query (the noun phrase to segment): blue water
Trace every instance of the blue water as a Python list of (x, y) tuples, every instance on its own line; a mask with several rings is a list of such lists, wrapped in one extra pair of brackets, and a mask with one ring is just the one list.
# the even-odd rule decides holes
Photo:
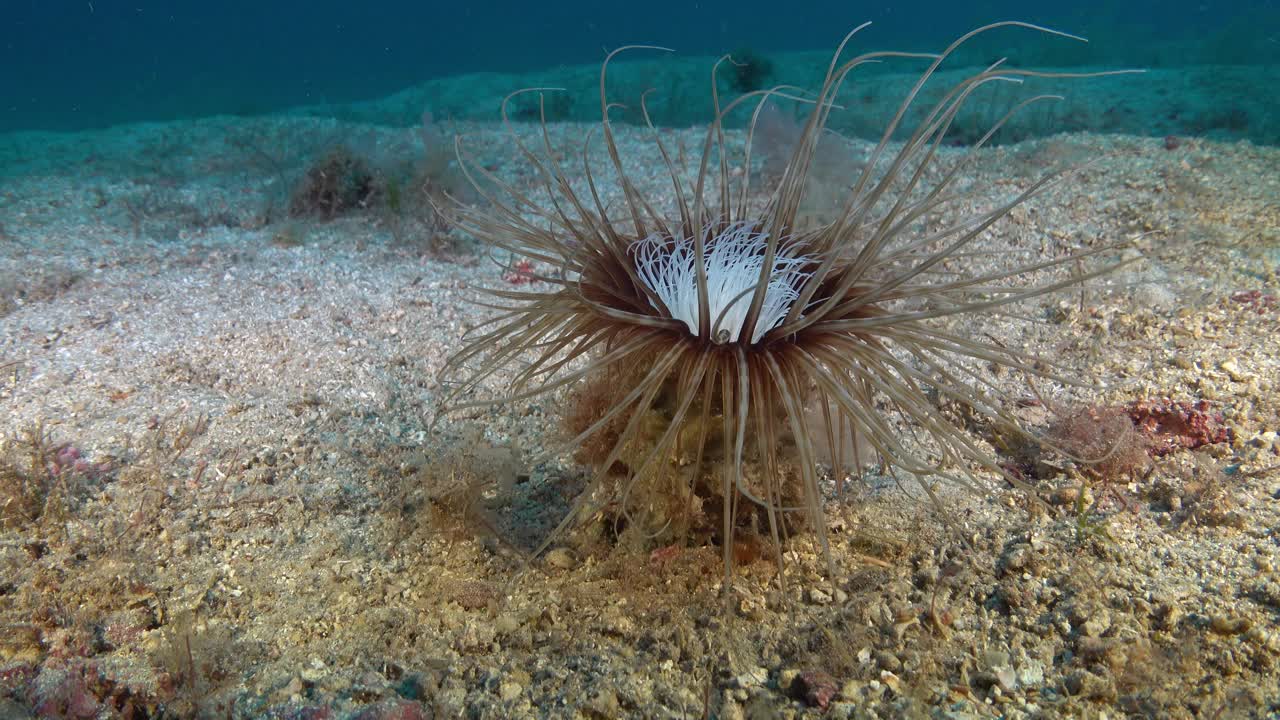
[[(1098, 0), (1074, 3), (1001, 0), (855, 3), (826, 0), (805, 3), (649, 1), (628, 3), (572, 2), (457, 2), (302, 0), (185, 0), (5, 0), (0, 30), (0, 129), (71, 130), (131, 122), (224, 114), (263, 114), (302, 105), (340, 108), (344, 103), (373, 100), (430, 80), (487, 71), (516, 74), (598, 64), (606, 49), (633, 42), (668, 45), (683, 55), (713, 55), (749, 48), (774, 60), (791, 51), (830, 49), (850, 27), (868, 19), (876, 23), (862, 42), (878, 49), (934, 49), (965, 30), (992, 20), (1016, 18), (1046, 24), (1090, 37), (1089, 45), (998, 33), (973, 46), (961, 59), (975, 64), (1009, 54), (1024, 65), (1174, 68), (1221, 65), (1250, 66), (1258, 70), (1259, 86), (1231, 89), (1212, 105), (1230, 104), (1232, 96), (1253, 93), (1264, 104), (1229, 120), (1231, 135), (1267, 142), (1277, 123), (1257, 116), (1276, 110), (1277, 96), (1265, 79), (1274, 77), (1280, 51), (1280, 3), (1275, 1), (1133, 0), (1123, 4)], [(464, 89), (452, 112), (465, 112), (468, 98)], [(478, 116), (493, 116), (493, 106), (476, 107)], [(1177, 128), (1167, 130), (1196, 134), (1197, 127)]]

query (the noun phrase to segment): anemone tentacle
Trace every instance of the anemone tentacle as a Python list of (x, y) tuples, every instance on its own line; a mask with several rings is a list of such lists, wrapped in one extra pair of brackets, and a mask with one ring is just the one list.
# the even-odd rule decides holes
[[(874, 454), (891, 473), (913, 476), (932, 498), (936, 482), (955, 482), (979, 491), (999, 478), (1018, 484), (982, 444), (939, 410), (939, 403), (959, 403), (1001, 428), (1027, 433), (1010, 410), (1015, 398), (973, 368), (985, 363), (1034, 381), (1067, 382), (1055, 366), (1032, 353), (941, 327), (950, 318), (987, 315), (1100, 277), (1124, 263), (1108, 258), (1115, 246), (1091, 248), (1057, 257), (1024, 259), (992, 268), (993, 252), (974, 247), (995, 224), (1062, 177), (1054, 172), (995, 207), (925, 232), (916, 228), (962, 199), (955, 185), (976, 152), (1021, 108), (1053, 98), (1042, 94), (1013, 105), (946, 171), (935, 170), (939, 152), (960, 111), (980, 87), (1027, 78), (1081, 78), (1112, 73), (1046, 73), (992, 64), (943, 92), (896, 150), (894, 140), (926, 84), (965, 41), (997, 28), (1016, 27), (1075, 40), (1080, 37), (1012, 20), (976, 28), (937, 53), (871, 52), (843, 61), (844, 48), (866, 24), (847, 34), (833, 55), (819, 89), (809, 96), (787, 85), (745, 94), (721, 105), (712, 68), (712, 117), (692, 185), (685, 182), (657, 131), (652, 135), (674, 191), (674, 208), (659, 209), (628, 176), (612, 127), (605, 81), (610, 61), (626, 47), (610, 53), (600, 71), (600, 136), (625, 207), (610, 212), (588, 159), (591, 137), (583, 142), (581, 162), (586, 192), (577, 191), (544, 125), (540, 152), (513, 134), (518, 151), (533, 167), (542, 203), (477, 164), (459, 143), (459, 161), (488, 203), (483, 207), (459, 205), (450, 212), (455, 224), (484, 243), (553, 268), (533, 289), (494, 291), (500, 314), (446, 363), (445, 375), (460, 377), (447, 401), (453, 408), (511, 401), (601, 384), (609, 402), (579, 420), (557, 452), (584, 452), (591, 446), (592, 489), (613, 481), (624, 516), (652, 536), (688, 533), (691, 516), (710, 513), (706, 500), (719, 501), (719, 522), (705, 523), (724, 545), (725, 575), (732, 575), (732, 537), (743, 515), (762, 513), (777, 551), (799, 515), (826, 549), (819, 463), (841, 476), (847, 460), (858, 466)], [(848, 75), (862, 65), (892, 58), (925, 59), (929, 64), (901, 101), (833, 220), (803, 228), (800, 219), (823, 133)], [(765, 103), (785, 97), (810, 106), (804, 129), (780, 178), (759, 211), (749, 205), (751, 141)], [(731, 111), (755, 101), (740, 163), (733, 163), (724, 125)], [(475, 395), (504, 372), (512, 375), (503, 393), (477, 399)]]

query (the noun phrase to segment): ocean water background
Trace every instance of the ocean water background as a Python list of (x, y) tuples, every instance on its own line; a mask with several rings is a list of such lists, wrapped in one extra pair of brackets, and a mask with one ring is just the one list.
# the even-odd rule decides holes
[[(1023, 19), (1087, 36), (1089, 45), (1006, 32), (993, 34), (967, 47), (954, 66), (978, 64), (1006, 56), (1025, 67), (1133, 67), (1197, 71), (1190, 87), (1171, 87), (1161, 94), (1204, 93), (1200, 110), (1094, 129), (1085, 121), (1064, 128), (1222, 136), (1270, 144), (1280, 141), (1280, 101), (1270, 85), (1280, 59), (1280, 3), (1273, 1), (1146, 0), (1063, 3), (1014, 1), (854, 3), (827, 0), (789, 5), (760, 1), (599, 3), (579, 0), (544, 3), (308, 0), (191, 2), (6, 0), (0, 25), (0, 130), (78, 130), (142, 121), (161, 121), (222, 114), (257, 115), (291, 110), (378, 123), (412, 125), (427, 108), (439, 117), (496, 118), (501, 92), (582, 71), (588, 79), (607, 49), (630, 43), (662, 44), (700, 62), (672, 65), (663, 82), (705, 98), (707, 58), (748, 49), (770, 60), (784, 80), (792, 53), (828, 52), (847, 30), (866, 20), (874, 21), (858, 48), (935, 50), (967, 29), (998, 19)], [(685, 103), (657, 114), (657, 122), (675, 125), (705, 120), (705, 102), (692, 109)], [(589, 119), (594, 110), (588, 96), (556, 106), (565, 119)], [(650, 70), (633, 78), (642, 87), (656, 75)], [(399, 105), (376, 101), (402, 93)]]

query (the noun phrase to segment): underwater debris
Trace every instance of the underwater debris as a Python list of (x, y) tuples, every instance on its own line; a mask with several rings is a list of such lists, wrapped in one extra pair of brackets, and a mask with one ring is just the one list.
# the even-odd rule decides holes
[(326, 221), (347, 213), (368, 208), (381, 191), (377, 178), (365, 160), (343, 145), (333, 148), (308, 169), (292, 195), (289, 204), (289, 214), (293, 217), (313, 216)]
[(1085, 406), (1059, 414), (1047, 433), (1051, 445), (1083, 465), (1082, 469), (1102, 480), (1114, 480), (1124, 476), (1132, 477), (1149, 465), (1149, 452), (1151, 441), (1146, 433), (1139, 432), (1126, 409), (1108, 406)]

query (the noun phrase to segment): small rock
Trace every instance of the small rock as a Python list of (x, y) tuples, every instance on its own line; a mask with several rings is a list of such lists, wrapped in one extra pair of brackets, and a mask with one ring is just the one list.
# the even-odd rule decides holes
[(623, 714), (616, 693), (612, 690), (607, 688), (600, 691), (590, 698), (587, 704), (587, 709), (602, 717), (619, 717)]
[(1248, 379), (1248, 376), (1242, 372), (1237, 362), (1233, 359), (1229, 359), (1224, 361), (1220, 364), (1220, 368), (1229, 375), (1232, 381), (1237, 382), (1243, 382)]
[(809, 589), (809, 601), (815, 604), (822, 605), (830, 604), (833, 599), (831, 595), (817, 587)]
[(1038, 686), (1044, 682), (1044, 664), (1038, 661), (1031, 660), (1021, 664), (1017, 672), (1017, 679), (1020, 686), (1025, 687), (1031, 687)]
[(895, 672), (901, 668), (902, 664), (898, 657), (894, 654), (884, 650), (880, 650), (875, 653), (876, 664), (884, 671)]
[(734, 686), (738, 688), (749, 688), (758, 687), (764, 685), (768, 679), (768, 671), (766, 668), (755, 666), (740, 674), (734, 678)]
[(897, 675), (886, 670), (880, 673), (880, 682), (896, 694), (900, 694), (901, 682)]
[(997, 685), (998, 679), (995, 673), (989, 670), (978, 670), (971, 674), (971, 679), (975, 686), (982, 689), (986, 689)]
[(624, 637), (631, 637), (635, 631), (635, 625), (631, 617), (618, 607), (610, 607), (603, 611), (600, 624), (602, 629), (606, 632)]
[(779, 689), (785, 692), (789, 692), (795, 679), (799, 674), (799, 670), (792, 668), (784, 669), (779, 672), (778, 685)]
[(1261, 627), (1254, 626), (1245, 633), (1245, 639), (1254, 645), (1264, 648), (1273, 653), (1280, 652), (1280, 636), (1274, 633), (1269, 633)]
[(1112, 643), (1108, 640), (1089, 635), (1078, 637), (1076, 644), (1076, 651), (1083, 658), (1090, 661), (1097, 661), (1103, 659), (1111, 649)]
[(1098, 608), (1089, 618), (1085, 620), (1082, 626), (1084, 633), (1089, 636), (1098, 637), (1102, 635), (1110, 628), (1112, 620), (1110, 612), (1104, 608)]
[(856, 717), (857, 704), (852, 702), (834, 702), (830, 707), (827, 716), (833, 720), (851, 720)]
[[(746, 715), (741, 705), (736, 700), (726, 700), (722, 705), (718, 717), (722, 720), (746, 720)], [(601, 715), (604, 717), (621, 717), (620, 713)]]
[(1243, 633), (1249, 630), (1252, 626), (1252, 622), (1247, 618), (1229, 618), (1225, 616), (1216, 615), (1211, 618), (1210, 628), (1213, 632), (1223, 635), (1235, 635)]
[(520, 622), (513, 614), (507, 613), (498, 616), (494, 624), (496, 632), (500, 634), (509, 634), (514, 632), (520, 628)]
[(1161, 310), (1176, 307), (1178, 303), (1178, 296), (1164, 284), (1155, 282), (1145, 282), (1138, 285), (1133, 292), (1134, 299), (1138, 306)]
[(790, 691), (792, 696), (803, 701), (811, 707), (825, 710), (837, 693), (837, 689), (834, 679), (828, 674), (822, 671), (803, 671), (791, 682)]
[(1114, 685), (1105, 678), (1099, 676), (1084, 670), (1079, 670), (1067, 676), (1063, 682), (1063, 686), (1069, 695), (1081, 696), (1087, 699), (1108, 699), (1114, 695)]
[(1094, 498), (1090, 489), (1085, 487), (1082, 496), (1080, 486), (1073, 485), (1059, 488), (1052, 493), (1050, 497), (1050, 502), (1055, 505), (1060, 506), (1073, 506), (1079, 504), (1087, 507), (1092, 505)]
[(765, 603), (759, 598), (750, 596), (742, 598), (739, 604), (739, 612), (744, 617), (753, 620), (763, 620), (765, 616)]
[(369, 706), (353, 717), (353, 720), (427, 720), (435, 714), (427, 709), (419, 702), (399, 699), (385, 701)]
[(994, 669), (998, 686), (1006, 693), (1012, 693), (1017, 687), (1017, 677), (1015, 672), (1012, 667), (1006, 666), (1001, 666)]
[(313, 658), (311, 666), (302, 668), (300, 672), (303, 681), (311, 683), (316, 683), (325, 677), (326, 672), (324, 662)]
[(1171, 630), (1176, 627), (1182, 616), (1182, 611), (1178, 605), (1170, 601), (1165, 601), (1157, 603), (1154, 614), (1158, 629), (1165, 630)]
[(510, 681), (503, 681), (499, 687), (499, 696), (505, 702), (511, 702), (520, 696), (523, 691), (523, 687), (518, 683)]
[(1011, 549), (1004, 558), (1004, 567), (1009, 571), (1015, 571), (1025, 569), (1030, 562), (1032, 557), (1032, 552), (1029, 544), (1019, 544)]
[(571, 569), (576, 566), (577, 560), (573, 552), (566, 548), (556, 548), (547, 552), (545, 558), (547, 564), (555, 569), (566, 570)]
[(1010, 662), (1010, 657), (1008, 652), (997, 650), (991, 650), (984, 653), (983, 657), (985, 664), (989, 669), (993, 669), (998, 666), (1007, 666)]

